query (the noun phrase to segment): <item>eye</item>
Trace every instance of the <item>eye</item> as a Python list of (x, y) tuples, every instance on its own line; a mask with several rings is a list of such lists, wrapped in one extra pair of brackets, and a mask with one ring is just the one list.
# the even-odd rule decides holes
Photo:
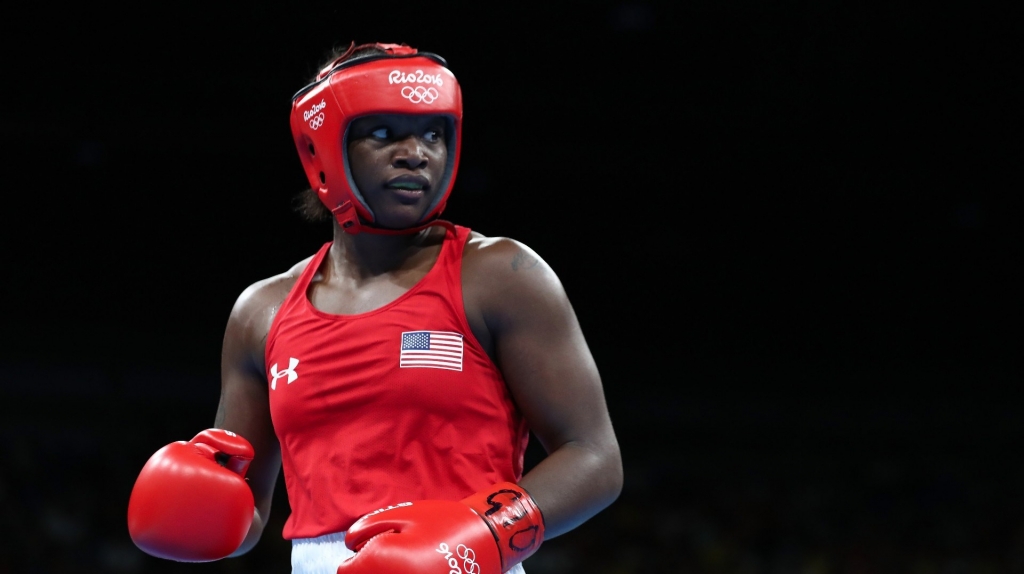
[(391, 131), (386, 127), (379, 127), (369, 132), (373, 137), (379, 139), (389, 139), (391, 135)]
[(430, 129), (424, 133), (424, 138), (427, 142), (434, 143), (441, 141), (442, 135), (441, 131), (437, 129)]

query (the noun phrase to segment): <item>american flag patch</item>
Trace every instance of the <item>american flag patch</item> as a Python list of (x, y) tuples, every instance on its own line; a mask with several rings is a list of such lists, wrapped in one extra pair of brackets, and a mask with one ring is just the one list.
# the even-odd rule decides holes
[(453, 332), (431, 331), (402, 332), (401, 341), (400, 368), (435, 368), (461, 371), (463, 359), (463, 335)]

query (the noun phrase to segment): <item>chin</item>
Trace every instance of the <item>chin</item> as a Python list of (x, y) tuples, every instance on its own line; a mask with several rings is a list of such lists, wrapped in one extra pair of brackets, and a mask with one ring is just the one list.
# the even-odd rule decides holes
[(389, 229), (404, 229), (413, 227), (419, 225), (424, 215), (423, 209), (418, 208), (413, 211), (398, 209), (380, 215), (375, 221), (375, 225)]
[(390, 230), (401, 230), (416, 227), (420, 222), (420, 218), (400, 218), (389, 218), (385, 219), (379, 219), (374, 223), (378, 227)]

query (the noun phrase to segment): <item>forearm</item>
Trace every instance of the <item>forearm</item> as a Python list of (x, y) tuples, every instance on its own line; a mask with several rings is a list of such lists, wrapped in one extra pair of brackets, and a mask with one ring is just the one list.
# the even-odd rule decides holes
[(623, 473), (618, 444), (598, 446), (569, 442), (554, 450), (523, 477), (519, 484), (530, 494), (543, 514), (545, 526), (545, 539), (550, 539), (576, 528), (614, 502), (621, 492), (623, 480)]
[(243, 555), (250, 551), (256, 544), (259, 540), (266, 524), (266, 520), (269, 516), (269, 512), (261, 513), (259, 509), (255, 509), (253, 519), (249, 529), (242, 543), (237, 550), (230, 555), (230, 557), (235, 557)]

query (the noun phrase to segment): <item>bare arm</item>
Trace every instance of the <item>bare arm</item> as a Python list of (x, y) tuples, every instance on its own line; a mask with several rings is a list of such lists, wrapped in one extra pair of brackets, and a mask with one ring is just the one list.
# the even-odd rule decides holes
[(548, 456), (522, 478), (520, 485), (529, 492), (544, 514), (547, 539), (569, 532), (611, 504), (621, 492), (623, 477), (620, 451), (607, 408), (601, 378), (574, 311), (557, 275), (533, 250), (511, 239), (494, 239), (476, 243), (475, 261), (467, 266), (464, 278), (468, 312), (472, 317), (478, 312), (486, 327), (485, 346), (489, 346), (514, 399)]
[(255, 457), (249, 467), (246, 477), (254, 496), (256, 509), (253, 521), (243, 543), (231, 556), (246, 554), (258, 542), (269, 517), (274, 490), (281, 465), (280, 448), (271, 423), (264, 358), (267, 333), (275, 313), (286, 293), (289, 282), (283, 276), (254, 284), (241, 294), (230, 314), (223, 341), (221, 372), (221, 394), (213, 426), (235, 432), (249, 441), (254, 448)]

